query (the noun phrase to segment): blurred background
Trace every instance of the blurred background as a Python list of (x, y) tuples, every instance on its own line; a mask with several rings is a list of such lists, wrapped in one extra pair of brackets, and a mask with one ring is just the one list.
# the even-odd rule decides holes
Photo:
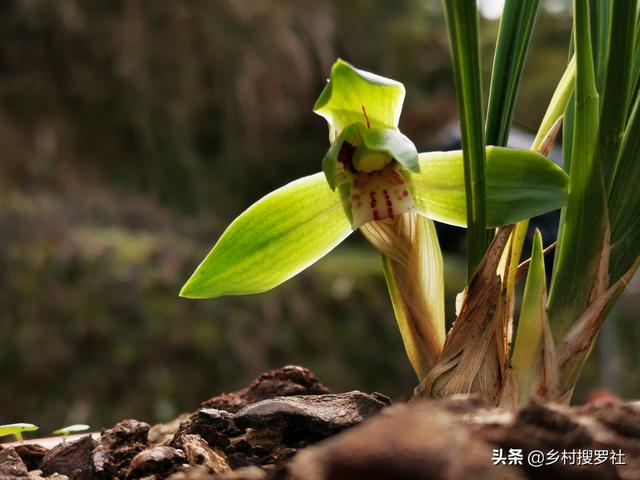
[[(440, 0), (191, 0), (186, 2), (74, 0), (10, 0), (0, 3), (0, 397), (0, 423), (27, 422), (39, 424), (44, 432), (71, 423), (89, 423), (95, 430), (132, 417), (151, 422), (167, 420), (215, 394), (240, 388), (264, 370), (294, 363), (309, 367), (334, 391), (379, 391), (397, 399), (408, 396), (416, 383), (396, 327), (377, 254), (357, 234), (316, 265), (267, 294), (199, 301), (178, 298), (180, 287), (231, 220), (260, 196), (298, 177), (317, 172), (328, 145), (326, 123), (310, 111), (337, 56), (358, 66), (404, 82), (408, 91), (400, 127), (422, 151), (457, 147), (456, 109), (446, 34)], [(571, 20), (566, 0), (545, 1), (537, 25), (516, 111), (517, 139), (527, 148), (566, 62)], [(640, 395), (639, 311), (640, 285), (635, 279), (607, 322), (575, 398), (581, 402), (591, 390), (603, 388), (627, 398)], [(446, 264), (448, 309), (451, 318), (455, 295), (465, 283), (464, 231), (439, 226)], [(483, 60), (487, 87), (501, 5), (499, 0), (482, 1)], [(555, 222), (541, 219), (547, 244), (553, 240)]]

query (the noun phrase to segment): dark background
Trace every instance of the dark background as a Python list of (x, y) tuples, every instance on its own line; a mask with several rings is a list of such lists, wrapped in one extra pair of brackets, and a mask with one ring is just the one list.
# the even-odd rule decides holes
[[(151, 422), (169, 419), (214, 394), (242, 387), (263, 370), (294, 362), (308, 366), (333, 390), (377, 390), (398, 399), (408, 395), (417, 382), (402, 349), (376, 253), (356, 235), (315, 266), (267, 294), (200, 301), (180, 299), (177, 292), (229, 222), (255, 199), (291, 180), (317, 171), (328, 145), (326, 123), (310, 111), (338, 55), (359, 67), (403, 81), (408, 90), (400, 128), (423, 150), (442, 149), (457, 142), (456, 111), (446, 34), (439, 1), (329, 0), (191, 0), (187, 2), (75, 0), (13, 0), (0, 3), (0, 423), (29, 422), (39, 424), (44, 432), (73, 422), (89, 423), (95, 430), (131, 416)], [(637, 315), (640, 286), (634, 281), (608, 321), (575, 397), (580, 402), (593, 388), (605, 388), (622, 396), (637, 397), (640, 392)], [(534, 132), (566, 62), (571, 20), (564, 1), (548, 1), (540, 15), (517, 107), (515, 124), (523, 133)], [(465, 283), (464, 231), (443, 227), (440, 238), (446, 259), (448, 310)], [(483, 58), (487, 85), (498, 21), (482, 18)], [(553, 241), (553, 223), (547, 223), (545, 242)], [(486, 1), (484, 13), (491, 14), (492, 1)]]

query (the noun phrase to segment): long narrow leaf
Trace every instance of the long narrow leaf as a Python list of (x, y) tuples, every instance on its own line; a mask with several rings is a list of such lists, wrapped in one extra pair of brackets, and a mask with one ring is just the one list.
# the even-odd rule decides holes
[[(530, 150), (538, 151), (542, 143), (560, 116), (565, 114), (569, 100), (574, 88), (575, 80), (576, 64), (574, 55), (571, 59), (556, 88), (548, 106), (533, 143)], [(563, 123), (564, 128), (568, 121), (565, 115)], [(570, 141), (565, 143), (570, 145)]]
[(573, 130), (569, 193), (561, 239), (557, 252), (558, 256), (549, 294), (549, 316), (555, 339), (560, 338), (589, 306), (596, 284), (600, 283), (602, 272), (601, 258), (607, 241), (608, 222), (602, 172), (595, 158), (598, 130), (599, 108), (591, 49), (588, 2), (574, 0), (574, 27), (577, 67), (575, 97), (575, 114)]
[(506, 146), (513, 115), (516, 98), (539, 5), (539, 0), (517, 1), (506, 2), (502, 13), (493, 65), (489, 95), (486, 128), (486, 145)]
[(590, 33), (592, 45), (592, 50), (594, 65), (594, 71), (597, 91), (602, 94), (604, 87), (606, 73), (607, 56), (609, 48), (609, 34), (611, 22), (612, 10), (612, 0), (603, 1), (599, 0), (589, 0), (589, 12), (591, 31)]
[(489, 241), (486, 220), (485, 193), (485, 159), (482, 90), (478, 27), (478, 12), (475, 0), (444, 0), (445, 13), (453, 63), (453, 68), (464, 156), (464, 170), (466, 193), (468, 236), (468, 275), (470, 279), (483, 256)]
[[(624, 243), (632, 250), (622, 251), (617, 249), (612, 254), (612, 263), (619, 265), (612, 274), (612, 281), (624, 273), (629, 266), (634, 262), (634, 257), (640, 254), (637, 243), (628, 239), (639, 237), (637, 231), (640, 225), (637, 221), (640, 215), (640, 196), (638, 192), (638, 180), (640, 176), (640, 95), (636, 100), (629, 123), (625, 132), (624, 138), (609, 189), (609, 207), (611, 219), (612, 237), (612, 243), (617, 244), (625, 237)], [(621, 260), (617, 255), (621, 255), (627, 260)]]
[(601, 97), (601, 116), (599, 128), (599, 157), (602, 167), (605, 184), (609, 184), (609, 179), (614, 167), (625, 127), (629, 105), (629, 92), (631, 80), (633, 61), (635, 14), (637, 2), (630, 0), (615, 0), (611, 2), (598, 2), (612, 5), (612, 14), (610, 36), (606, 71), (604, 68), (605, 83)]

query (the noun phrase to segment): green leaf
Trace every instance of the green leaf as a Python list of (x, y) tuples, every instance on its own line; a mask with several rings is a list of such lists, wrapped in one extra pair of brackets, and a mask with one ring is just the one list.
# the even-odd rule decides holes
[(640, 212), (640, 196), (638, 192), (638, 180), (640, 176), (640, 96), (638, 96), (622, 142), (611, 183), (609, 194), (609, 212), (611, 224), (611, 239), (613, 246), (610, 259), (611, 263), (611, 282), (615, 281), (622, 276), (640, 255), (640, 224), (638, 212)]
[(634, 221), (628, 228), (624, 234), (613, 243), (611, 247), (609, 271), (611, 276), (611, 282), (613, 283), (623, 276), (633, 264), (637, 261), (640, 254), (640, 216), (636, 216)]
[[(508, 225), (561, 207), (566, 203), (568, 178), (561, 168), (540, 154), (531, 151), (497, 147), (486, 147), (486, 189), (487, 227), (494, 227)], [(419, 154), (421, 174), (410, 174), (410, 183), (412, 183), (414, 200), (420, 213), (435, 220), (453, 225), (466, 226), (466, 206), (462, 151), (432, 152)]]
[(367, 124), (371, 127), (397, 127), (405, 95), (405, 88), (400, 82), (358, 69), (340, 59), (333, 65), (328, 83), (320, 95), (314, 106), (313, 111), (323, 117), (338, 133), (349, 125), (359, 122)]
[(366, 147), (371, 150), (384, 152), (400, 163), (403, 167), (416, 173), (420, 172), (418, 153), (414, 144), (404, 135), (396, 130), (388, 128), (371, 128), (363, 132), (363, 142)]
[(531, 255), (531, 261), (528, 272), (516, 335), (512, 364), (514, 375), (518, 389), (518, 404), (526, 403), (533, 393), (545, 372), (544, 364), (545, 348), (544, 336), (550, 334), (546, 309), (547, 292), (542, 240), (540, 232), (536, 230), (534, 237)]
[(452, 60), (456, 93), (460, 122), (462, 144), (464, 155), (464, 173), (466, 192), (468, 271), (468, 278), (471, 279), (489, 244), (489, 232), (487, 232), (487, 216), (485, 200), (485, 160), (483, 115), (482, 76), (479, 46), (478, 23), (478, 12), (475, 0), (443, 0)]
[(69, 426), (58, 429), (52, 432), (53, 435), (60, 435), (67, 436), (73, 433), (76, 433), (88, 430), (91, 426), (84, 424), (74, 424)]
[(351, 224), (343, 209), (339, 193), (331, 191), (322, 172), (292, 182), (264, 197), (239, 216), (227, 229), (181, 291), (180, 296), (191, 298), (203, 298), (264, 292), (278, 285), (306, 268), (329, 252), (352, 232)]
[(615, 165), (620, 144), (622, 140), (629, 108), (629, 94), (632, 76), (635, 12), (637, 6), (635, 1), (627, 0), (616, 0), (612, 2), (597, 2), (601, 4), (610, 4), (612, 18), (610, 23), (616, 27), (606, 29), (605, 33), (610, 32), (610, 40), (604, 44), (609, 46), (606, 71), (603, 67), (604, 87), (601, 96), (601, 115), (599, 129), (599, 157), (602, 167), (605, 184), (609, 185), (609, 180)]
[(609, 208), (611, 220), (612, 237), (614, 241), (622, 236), (636, 219), (640, 210), (640, 196), (638, 192), (638, 182), (640, 178), (640, 95), (638, 95), (630, 118), (625, 131), (619, 155), (617, 159), (609, 188)]
[(27, 423), (15, 423), (11, 424), (0, 425), (0, 437), (8, 435), (15, 435), (22, 432), (29, 431), (34, 431), (40, 428), (35, 425)]
[(22, 433), (25, 432), (38, 430), (39, 427), (35, 425), (27, 423), (16, 423), (12, 424), (0, 425), (0, 437), (8, 435), (14, 435), (16, 441), (22, 443), (23, 441)]
[[(609, 32), (611, 31), (612, 9), (614, 1), (610, 0), (605, 1), (595, 0), (589, 0), (590, 21), (592, 49), (596, 86), (598, 93), (602, 94), (604, 87), (609, 49)], [(633, 3), (628, 0), (620, 0), (624, 3)]]
[(509, 130), (512, 120), (515, 102), (539, 5), (539, 0), (530, 0), (526, 1), (510, 1), (505, 3), (501, 18), (492, 71), (490, 87), (486, 127), (486, 141), (487, 145), (506, 146), (509, 134)]
[[(570, 98), (574, 89), (575, 81), (575, 55), (570, 61), (557, 86), (551, 99), (532, 145), (531, 150), (538, 151), (544, 140), (547, 135), (560, 116), (564, 114), (570, 102)], [(566, 114), (563, 120), (563, 128), (570, 122)], [(563, 143), (570, 145), (570, 142)]]
[(573, 134), (571, 151), (569, 195), (561, 229), (562, 233), (557, 249), (554, 270), (549, 293), (548, 309), (551, 326), (556, 341), (562, 338), (566, 332), (588, 307), (596, 292), (594, 288), (602, 283), (603, 268), (602, 260), (607, 240), (608, 220), (604, 184), (600, 163), (597, 158), (598, 125), (600, 113), (591, 46), (588, 2), (574, 0), (574, 26), (576, 62), (575, 111), (573, 121)]

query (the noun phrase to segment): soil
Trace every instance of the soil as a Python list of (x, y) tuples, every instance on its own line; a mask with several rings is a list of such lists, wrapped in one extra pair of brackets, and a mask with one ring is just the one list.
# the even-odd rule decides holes
[[(261, 375), (245, 389), (211, 398), (193, 413), (183, 415), (171, 422), (154, 426), (135, 420), (125, 420), (95, 436), (89, 435), (48, 448), (38, 444), (0, 445), (0, 480), (49, 478), (60, 480), (120, 479), (221, 480), (463, 479), (640, 479), (640, 402), (625, 403), (614, 399), (582, 406), (569, 407), (552, 404), (532, 403), (515, 411), (499, 410), (472, 396), (461, 396), (440, 400), (392, 404), (385, 395), (357, 391), (333, 394), (308, 370), (298, 366), (287, 366)], [(535, 450), (543, 453), (546, 465), (539, 466), (528, 458)]]

